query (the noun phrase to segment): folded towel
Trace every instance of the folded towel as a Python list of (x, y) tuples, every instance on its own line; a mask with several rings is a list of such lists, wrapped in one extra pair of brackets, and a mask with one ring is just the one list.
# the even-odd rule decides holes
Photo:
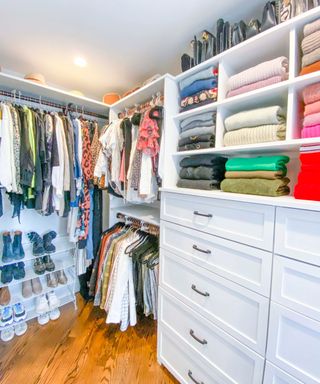
[(313, 22), (309, 23), (304, 26), (303, 33), (305, 37), (308, 36), (317, 31), (320, 30), (320, 19), (318, 19)]
[(298, 183), (295, 187), (294, 192), (294, 197), (297, 199), (320, 201), (320, 188), (319, 184), (306, 184), (308, 185)]
[(320, 60), (312, 64), (301, 69), (300, 73), (301, 77), (302, 75), (306, 75), (320, 70)]
[(180, 96), (182, 99), (188, 97), (197, 93), (204, 90), (209, 90), (217, 87), (217, 77), (212, 77), (212, 78), (197, 80), (188, 86), (184, 88), (180, 91)]
[(227, 93), (227, 97), (231, 97), (245, 93), (259, 89), (267, 86), (281, 82), (288, 79), (288, 75), (289, 74), (285, 73), (283, 75), (275, 76), (270, 77), (270, 78), (252, 83), (236, 89), (232, 90), (231, 90)]
[(189, 167), (181, 168), (180, 171), (179, 175), (181, 179), (203, 180), (220, 180), (224, 179), (224, 171), (210, 166), (199, 166), (197, 167)]
[(236, 130), (242, 128), (256, 127), (262, 125), (271, 125), (280, 124), (285, 122), (285, 114), (283, 110), (280, 106), (273, 106), (267, 107), (254, 109), (241, 112), (234, 114), (225, 119), (225, 127), (227, 131), (231, 131)]
[(318, 48), (316, 49), (310, 53), (305, 55), (303, 55), (302, 60), (302, 67), (305, 67), (310, 65), (320, 60), (320, 48)]
[(301, 45), (302, 51), (304, 55), (308, 54), (320, 47), (320, 30), (317, 31), (309, 35), (303, 39)]
[[(304, 116), (313, 115), (311, 114), (319, 113), (320, 111), (320, 101), (318, 101), (313, 103), (305, 105), (304, 112)], [(320, 97), (320, 94), (319, 95)]]
[(285, 56), (281, 56), (269, 61), (264, 62), (257, 65), (239, 73), (230, 77), (228, 82), (229, 86), (229, 90), (237, 89), (246, 85), (254, 83), (263, 80), (267, 79), (274, 76), (283, 76), (288, 70), (288, 60)]
[(216, 112), (208, 112), (202, 114), (194, 115), (181, 121), (180, 124), (180, 128), (181, 132), (197, 127), (204, 126), (215, 125), (216, 119)]
[(226, 163), (228, 159), (224, 157), (212, 155), (210, 154), (204, 154), (200, 155), (195, 155), (183, 158), (180, 162), (180, 167), (190, 167), (205, 166), (218, 167), (221, 169), (225, 170), (225, 163)]
[(182, 188), (186, 188), (204, 190), (215, 190), (220, 189), (220, 181), (216, 180), (194, 180), (180, 179), (179, 181), (178, 179), (177, 187)]
[(183, 145), (178, 147), (178, 151), (195, 150), (212, 148), (215, 144), (214, 141), (208, 141), (204, 142), (200, 142), (188, 144)]
[(287, 169), (286, 165), (291, 159), (287, 156), (258, 156), (260, 157), (242, 158), (232, 158), (227, 161), (226, 166), (226, 171), (276, 171), (280, 170), (284, 172), (285, 176)]
[(309, 127), (307, 126), (302, 129), (301, 133), (301, 137), (304, 138), (320, 137), (320, 125), (314, 125)]
[(286, 125), (281, 124), (279, 125), (264, 125), (256, 127), (245, 128), (225, 133), (223, 141), (225, 146), (231, 146), (251, 144), (276, 141), (285, 140), (286, 134)]
[(211, 66), (211, 67), (205, 69), (201, 71), (199, 71), (192, 75), (180, 81), (179, 84), (180, 89), (182, 89), (190, 85), (191, 84), (195, 81), (200, 79), (204, 79), (212, 77), (213, 75), (217, 75), (219, 73), (218, 72), (217, 68)]
[(180, 133), (179, 138), (182, 139), (192, 136), (202, 135), (209, 134), (214, 135), (215, 133), (215, 126), (210, 126), (208, 127), (202, 127), (194, 128), (184, 132)]
[(214, 89), (204, 90), (191, 96), (181, 99), (180, 104), (182, 110), (186, 110), (194, 108), (201, 105), (207, 104), (213, 102), (217, 100), (217, 88), (212, 88)]
[(225, 174), (225, 178), (228, 179), (240, 178), (253, 179), (251, 178), (260, 179), (270, 179), (270, 180), (282, 178), (285, 176), (283, 171), (279, 170), (281, 171), (234, 171), (226, 172)]
[[(303, 90), (303, 99), (305, 104), (311, 104), (315, 102), (320, 101), (320, 83), (316, 83), (308, 86)], [(320, 65), (319, 68), (320, 70)]]
[(222, 181), (221, 186), (222, 191), (227, 192), (247, 194), (269, 196), (274, 196), (272, 197), (287, 195), (291, 192), (288, 186), (290, 180), (287, 178), (283, 178), (281, 179), (270, 180), (262, 179), (226, 179)]
[(318, 112), (319, 113), (312, 114), (305, 117), (303, 121), (303, 126), (305, 127), (312, 126), (320, 124), (320, 113)]
[(178, 145), (178, 146), (182, 146), (187, 144), (191, 144), (201, 142), (207, 142), (209, 141), (214, 143), (215, 141), (215, 135), (209, 134), (203, 134), (201, 135), (189, 136), (185, 138), (179, 140)]

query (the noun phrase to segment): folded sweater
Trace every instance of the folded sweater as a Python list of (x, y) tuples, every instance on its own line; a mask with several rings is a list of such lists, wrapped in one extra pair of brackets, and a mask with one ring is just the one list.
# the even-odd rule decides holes
[(281, 171), (230, 171), (225, 173), (225, 178), (228, 179), (240, 178), (253, 179), (251, 178), (260, 179), (270, 179), (270, 180), (282, 178), (284, 177), (284, 172), (280, 170)]
[(217, 88), (213, 88), (208, 90), (203, 90), (193, 95), (184, 98), (180, 100), (180, 105), (183, 110), (185, 110), (207, 103), (213, 102), (217, 100)]
[(305, 37), (310, 35), (319, 30), (320, 30), (320, 18), (312, 22), (305, 25), (303, 31), (303, 33)]
[(204, 190), (213, 190), (220, 189), (220, 180), (195, 180), (179, 179), (177, 185), (177, 187), (182, 188), (186, 188)]
[(197, 80), (188, 86), (184, 88), (180, 91), (180, 97), (183, 98), (193, 95), (203, 90), (207, 90), (218, 87), (217, 86), (217, 77), (210, 77), (212, 78)]
[(185, 167), (180, 169), (179, 175), (181, 179), (204, 180), (213, 180), (213, 179), (221, 181), (224, 177), (224, 171), (210, 166), (200, 166), (196, 167)]
[[(320, 101), (320, 83), (317, 83), (310, 85), (303, 89), (303, 96), (304, 104), (310, 104), (315, 102)], [(319, 66), (319, 71), (320, 69), (320, 64)]]
[(202, 149), (206, 149), (214, 147), (214, 141), (207, 141), (205, 142), (200, 142), (188, 144), (183, 145), (178, 147), (178, 151), (197, 150)]
[(303, 121), (303, 125), (304, 127), (317, 125), (320, 124), (320, 112), (312, 114), (311, 114), (305, 117)]
[(227, 161), (226, 166), (226, 171), (255, 171), (259, 170), (270, 171), (276, 171), (281, 170), (286, 174), (287, 169), (286, 165), (291, 159), (287, 156), (259, 156), (261, 157), (241, 158), (232, 158)]
[(184, 132), (180, 133), (179, 138), (179, 139), (183, 139), (191, 136), (204, 135), (210, 134), (214, 136), (216, 127), (214, 126), (209, 126), (207, 127), (200, 127), (194, 128)]
[(271, 196), (275, 197), (278, 196), (288, 195), (290, 192), (288, 185), (290, 181), (288, 178), (282, 178), (280, 179), (271, 180), (261, 179), (226, 179), (222, 181), (221, 186), (221, 191), (227, 192), (256, 195)]
[(182, 89), (188, 86), (194, 82), (195, 81), (200, 79), (204, 79), (212, 77), (215, 74), (217, 74), (217, 70), (216, 68), (211, 66), (211, 67), (205, 69), (197, 72), (194, 74), (180, 81), (179, 84), (180, 89)]
[(300, 75), (306, 75), (320, 70), (320, 60), (312, 64), (301, 69), (299, 76)]
[(201, 142), (209, 142), (207, 141), (214, 142), (215, 140), (215, 135), (209, 134), (203, 134), (201, 135), (189, 136), (185, 138), (179, 140), (178, 145), (178, 146), (182, 146), (187, 144), (191, 144)]
[(224, 157), (212, 155), (210, 154), (202, 154), (200, 155), (195, 155), (183, 158), (180, 162), (180, 167), (192, 167), (203, 166), (220, 167), (221, 169), (225, 169), (225, 164), (228, 159)]
[(225, 119), (225, 127), (227, 131), (230, 131), (242, 128), (256, 127), (262, 125), (272, 125), (284, 123), (285, 119), (285, 114), (283, 110), (280, 106), (271, 106), (268, 107), (253, 109), (237, 113), (232, 115)]
[(301, 133), (301, 137), (304, 138), (320, 137), (320, 124), (318, 125), (311, 126), (309, 127), (307, 126), (302, 129)]
[(307, 36), (302, 40), (301, 47), (302, 51), (304, 55), (311, 53), (311, 52), (320, 47), (320, 30), (317, 31)]
[(306, 116), (311, 115), (315, 113), (319, 113), (320, 111), (320, 101), (317, 101), (310, 104), (305, 105), (304, 112), (304, 116)]
[(320, 60), (320, 48), (318, 48), (316, 49), (310, 53), (305, 55), (303, 55), (302, 60), (302, 67), (305, 67), (314, 63)]
[(183, 132), (189, 129), (202, 126), (207, 126), (215, 124), (216, 118), (216, 112), (209, 112), (203, 114), (195, 115), (181, 121), (180, 124), (180, 128), (181, 132)]

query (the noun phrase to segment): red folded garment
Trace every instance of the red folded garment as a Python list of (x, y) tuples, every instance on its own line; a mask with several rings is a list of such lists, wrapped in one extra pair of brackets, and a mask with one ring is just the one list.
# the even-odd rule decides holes
[(311, 200), (320, 201), (320, 185), (314, 184), (309, 184), (307, 185), (298, 183), (295, 187), (294, 192), (294, 197), (297, 199)]
[(312, 165), (320, 167), (320, 152), (316, 152), (312, 153), (300, 153), (300, 160), (303, 166), (304, 165)]
[(318, 164), (302, 164), (300, 170), (300, 172), (312, 172), (314, 176), (315, 177), (319, 177), (320, 179), (320, 165)]
[[(307, 171), (303, 171), (299, 173), (298, 178), (298, 184), (311, 185), (318, 185), (320, 188), (320, 177), (318, 177), (317, 178), (315, 174), (313, 171), (309, 170)], [(320, 175), (320, 173), (318, 173), (318, 176)]]

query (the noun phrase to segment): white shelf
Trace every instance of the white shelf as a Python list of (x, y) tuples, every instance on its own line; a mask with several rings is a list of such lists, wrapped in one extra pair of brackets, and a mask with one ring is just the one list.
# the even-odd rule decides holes
[(126, 205), (128, 206), (118, 207), (112, 209), (114, 213), (121, 213), (127, 216), (138, 219), (146, 223), (147, 223), (159, 226), (160, 222), (160, 209), (152, 206), (142, 205)]

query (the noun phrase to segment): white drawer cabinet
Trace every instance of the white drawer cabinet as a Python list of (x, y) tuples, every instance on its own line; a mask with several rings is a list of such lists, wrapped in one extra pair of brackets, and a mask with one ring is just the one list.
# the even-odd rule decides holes
[(196, 199), (192, 196), (181, 195), (173, 193), (163, 193), (161, 204), (161, 219), (167, 221), (182, 225), (228, 239), (266, 250), (272, 251), (275, 208), (270, 206), (238, 202), (229, 201), (198, 197)]
[(290, 374), (301, 381), (305, 384), (320, 384), (320, 322), (304, 316), (282, 306), (272, 302), (271, 304), (267, 353), (267, 359)]
[(272, 291), (272, 300), (273, 300), (296, 311), (320, 321), (320, 267), (308, 264), (276, 255), (274, 261), (274, 265)]
[(320, 266), (320, 212), (301, 210), (286, 208), (277, 208), (276, 213), (275, 244), (275, 253), (286, 256)]
[(303, 384), (302, 382), (296, 379), (271, 363), (267, 361), (266, 363), (264, 379), (263, 384)]
[(160, 284), (163, 288), (186, 304), (190, 306), (240, 341), (254, 350), (263, 355), (265, 353), (267, 326), (269, 303), (268, 299), (206, 270), (191, 263), (167, 251), (162, 249), (160, 260), (161, 269), (160, 276)]
[(265, 296), (269, 296), (270, 292), (272, 261), (272, 253), (227, 240), (198, 231), (180, 226), (172, 223), (163, 221), (161, 228), (161, 247), (166, 249), (217, 274)]
[(164, 324), (180, 336), (186, 343), (191, 345), (195, 349), (213, 365), (218, 369), (225, 378), (225, 382), (229, 382), (242, 384), (255, 383), (261, 383), (263, 374), (264, 362), (264, 358), (254, 352), (210, 322), (176, 299), (162, 290), (160, 290), (159, 303), (159, 321), (162, 327)]

